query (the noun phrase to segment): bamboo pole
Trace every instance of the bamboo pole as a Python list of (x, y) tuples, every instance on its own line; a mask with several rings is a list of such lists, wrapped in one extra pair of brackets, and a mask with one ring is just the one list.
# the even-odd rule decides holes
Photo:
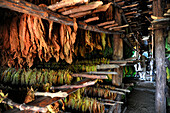
[[(56, 22), (62, 24), (68, 25), (70, 26), (74, 26), (74, 22), (73, 19), (67, 17), (62, 15), (60, 15), (49, 10), (45, 7), (41, 7), (25, 1), (21, 0), (0, 0), (0, 7), (5, 8), (6, 8), (23, 13), (29, 14), (33, 16), (34, 16), (48, 20)], [(78, 28), (79, 28), (91, 31), (109, 34), (122, 34), (119, 32), (115, 32), (107, 30), (102, 28), (100, 28), (96, 27), (98, 26), (88, 25), (86, 23), (79, 21), (76, 23), (78, 24)]]

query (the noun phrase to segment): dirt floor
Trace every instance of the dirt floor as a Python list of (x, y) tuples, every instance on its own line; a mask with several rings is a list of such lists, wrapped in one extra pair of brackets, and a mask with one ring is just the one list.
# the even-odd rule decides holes
[(141, 82), (142, 81), (138, 82), (137, 83), (136, 85), (130, 94), (128, 95), (127, 100), (127, 109), (125, 113), (155, 113), (155, 83), (147, 82), (149, 81)]

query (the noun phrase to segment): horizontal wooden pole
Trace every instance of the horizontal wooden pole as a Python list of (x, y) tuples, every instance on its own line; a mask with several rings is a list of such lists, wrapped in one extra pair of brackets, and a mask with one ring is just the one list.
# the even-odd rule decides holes
[(96, 71), (98, 72), (94, 71), (89, 71), (91, 72), (85, 72), (89, 74), (96, 74), (97, 75), (102, 74), (100, 75), (105, 74), (103, 75), (110, 74), (117, 74), (115, 75), (119, 74), (117, 72), (113, 72), (101, 71)]
[(76, 73), (71, 75), (74, 77), (83, 77), (87, 78), (100, 79), (108, 79), (107, 75), (96, 75), (82, 74), (80, 73), (76, 74)]
[[(0, 0), (0, 7), (6, 8), (23, 13), (29, 14), (34, 16), (48, 20), (53, 21), (57, 23), (63, 24), (71, 26), (74, 26), (74, 22), (73, 19), (67, 17), (53, 12), (49, 10), (45, 7), (41, 7), (25, 1), (21, 0)], [(90, 25), (88, 25), (84, 22), (78, 21), (77, 24), (78, 24), (78, 28), (79, 28), (91, 31), (103, 33), (110, 34), (122, 34), (119, 32), (115, 32), (107, 30), (102, 28), (98, 28), (98, 26)]]
[(100, 64), (102, 65), (97, 65), (97, 69), (108, 69), (119, 68), (119, 65), (113, 64)]
[[(54, 103), (60, 99), (63, 99), (60, 97), (51, 98), (49, 97), (41, 97), (32, 102), (27, 105), (30, 105), (42, 107), (47, 107), (49, 105)], [(31, 113), (33, 112), (28, 110), (27, 112), (26, 110), (21, 111), (18, 109), (13, 109), (5, 112), (6, 113)], [(69, 94), (74, 93), (72, 92), (78, 91), (76, 90), (80, 88), (75, 88), (73, 89), (64, 89), (60, 91), (65, 92), (67, 92)], [(75, 84), (75, 85), (78, 84), (82, 84), (93, 80), (95, 79), (84, 79), (80, 81)]]

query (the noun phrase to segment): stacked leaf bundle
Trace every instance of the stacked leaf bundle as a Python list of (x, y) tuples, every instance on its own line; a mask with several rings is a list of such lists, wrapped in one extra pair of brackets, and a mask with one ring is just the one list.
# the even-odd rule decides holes
[(4, 82), (2, 83), (10, 83), (18, 85), (33, 85), (37, 86), (42, 85), (48, 83), (56, 85), (57, 84), (70, 84), (73, 78), (71, 75), (71, 72), (67, 70), (59, 70), (57, 71), (44, 69), (40, 70), (34, 69), (29, 69), (26, 71), (25, 69), (21, 69), (17, 70), (14, 68), (9, 68), (6, 70), (1, 72), (0, 80)]
[(111, 38), (110, 35), (107, 35), (103, 33), (98, 33), (87, 31), (84, 32), (84, 30), (79, 30), (77, 34), (77, 37), (82, 37), (82, 36), (85, 38), (79, 38), (75, 39), (77, 40), (75, 44), (75, 54), (76, 56), (80, 54), (81, 57), (88, 59), (92, 59), (93, 57), (96, 58), (107, 57), (113, 53), (112, 45), (113, 45), (111, 40), (109, 39)]
[(87, 87), (85, 90), (85, 94), (87, 94), (89, 96), (95, 97), (99, 97), (106, 98), (111, 100), (115, 100), (115, 99), (117, 95), (117, 94), (111, 92), (110, 90), (101, 88)]
[[(76, 21), (75, 19), (73, 31), (70, 26), (62, 25), (55, 25), (58, 27), (54, 27), (53, 22), (54, 21), (48, 21), (48, 22), (37, 17), (32, 16), (25, 14), (24, 14), (20, 16), (20, 18), (17, 16), (13, 18), (11, 23), (9, 29), (7, 28), (5, 24), (3, 25), (4, 29), (0, 29), (1, 37), (3, 40), (3, 45), (6, 45), (5, 46), (2, 51), (2, 56), (4, 63), (2, 64), (8, 63), (8, 66), (16, 66), (18, 63), (21, 68), (26, 64), (30, 67), (32, 66), (34, 61), (36, 57), (39, 57), (40, 61), (44, 60), (47, 62), (53, 57), (55, 58), (57, 63), (60, 59), (58, 58), (65, 59), (67, 63), (71, 63), (72, 61), (72, 53), (74, 50), (73, 46), (75, 42), (76, 38), (77, 26)], [(43, 6), (45, 5), (40, 5)]]
[(87, 112), (100, 113), (104, 113), (105, 109), (105, 106), (98, 101), (96, 99), (87, 97), (83, 97), (83, 95), (85, 88), (81, 88), (83, 89), (80, 89), (76, 92), (70, 95), (66, 98), (64, 99), (64, 103), (63, 103), (65, 107), (64, 109), (66, 108), (81, 112)]
[[(55, 58), (56, 62), (58, 62), (60, 58), (61, 59), (66, 61), (67, 63), (71, 64), (73, 61), (73, 57), (75, 56), (79, 56), (79, 55), (85, 58), (87, 57), (85, 53), (92, 53), (92, 51), (97, 50), (101, 51), (100, 55), (105, 54), (104, 56), (106, 56), (112, 53), (107, 51), (112, 51), (110, 38), (109, 35), (107, 35), (103, 33), (93, 33), (88, 31), (80, 30), (79, 31), (77, 35), (77, 28), (78, 30), (77, 24), (75, 18), (74, 21), (74, 26), (71, 28), (70, 26), (62, 25), (57, 24), (52, 21), (47, 21), (37, 17), (32, 16), (25, 14), (23, 14), (23, 15), (12, 18), (11, 22), (7, 21), (4, 21), (0, 28), (0, 39), (2, 39), (1, 46), (0, 45), (1, 51), (1, 58), (2, 56), (1, 63), (3, 65), (8, 64), (9, 68), (13, 66), (23, 68), (21, 67), (29, 65), (27, 66), (32, 67), (36, 58), (37, 61), (38, 57), (41, 62), (43, 61), (48, 62), (51, 58)], [(44, 8), (44, 5), (40, 5), (43, 6)], [(106, 49), (104, 48), (109, 47)]]
[(104, 64), (109, 64), (109, 62), (110, 60), (106, 58), (100, 58), (100, 59), (84, 60), (78, 60), (74, 62), (71, 64), (67, 64), (64, 62), (57, 62), (59, 63), (53, 62), (42, 62), (34, 64), (36, 65), (36, 68), (40, 68), (41, 70), (41, 68), (56, 69), (54, 70), (59, 69), (68, 69), (73, 72), (83, 72), (96, 71), (97, 69), (97, 65)]

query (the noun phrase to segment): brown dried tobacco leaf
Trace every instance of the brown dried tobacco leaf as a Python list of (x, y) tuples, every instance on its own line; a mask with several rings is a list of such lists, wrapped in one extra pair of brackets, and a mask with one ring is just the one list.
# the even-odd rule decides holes
[(59, 44), (57, 42), (58, 38), (56, 37), (58, 37), (56, 33), (54, 33), (54, 35), (52, 39), (52, 41), (54, 48), (58, 53), (60, 49), (60, 48)]
[(87, 49), (89, 45), (90, 47), (89, 53), (90, 52), (94, 51), (93, 50), (93, 48), (94, 44), (92, 42), (91, 44), (90, 37), (91, 39), (90, 32), (91, 31), (85, 31), (85, 45)]
[(27, 91), (28, 89), (27, 94), (25, 98), (24, 103), (28, 103), (33, 101), (34, 99), (35, 101), (35, 97), (33, 88), (31, 86), (30, 90), (28, 87), (27, 89)]
[(111, 48), (111, 44), (109, 36), (107, 36), (107, 42), (109, 47)]
[(69, 40), (69, 34), (67, 30), (66, 34), (67, 33), (66, 37), (66, 41), (64, 45), (64, 55), (68, 56), (69, 54), (70, 47)]
[(32, 54), (34, 53), (28, 53), (26, 60), (27, 63), (30, 68), (33, 64), (34, 60), (34, 58), (37, 56)]
[(60, 39), (61, 47), (65, 46), (64, 45), (64, 26), (66, 25), (62, 24), (61, 23), (60, 30)]
[(38, 23), (39, 25), (38, 20), (39, 20), (38, 17), (33, 17), (33, 30), (35, 37), (34, 36), (36, 44), (38, 48), (37, 50), (40, 61), (42, 61), (42, 53), (43, 55), (42, 48), (42, 42), (39, 41), (40, 37), (41, 37), (40, 32), (38, 28)]
[(67, 55), (65, 58), (65, 61), (70, 64), (73, 62), (72, 55), (72, 51), (70, 49), (70, 53), (68, 57)]
[(10, 28), (10, 40), (11, 52), (13, 53), (18, 51), (20, 46), (19, 44), (18, 33), (17, 23), (18, 17), (14, 17), (11, 23)]
[(53, 21), (49, 21), (49, 38), (51, 41), (52, 31), (53, 25)]
[(31, 44), (30, 41), (30, 35), (28, 29), (26, 31), (26, 37), (25, 35), (26, 40), (25, 45), (26, 46), (23, 52), (26, 57), (28, 55)]
[(8, 66), (11, 67), (15, 65), (14, 59), (10, 56), (7, 57), (9, 57), (8, 62)]
[(3, 39), (4, 37), (3, 42), (3, 48), (7, 50), (8, 49), (10, 48), (9, 38), (9, 34), (8, 30), (9, 32), (8, 27), (9, 26), (5, 25), (3, 27), (3, 33), (2, 31), (3, 35)]
[(26, 20), (26, 14), (23, 14), (20, 19), (19, 30), (19, 37), (20, 41), (21, 51), (23, 55), (24, 56), (23, 52), (25, 48), (26, 44), (25, 46), (26, 42), (26, 38), (25, 40), (26, 32), (26, 28), (27, 30), (26, 25), (27, 25)]
[(73, 26), (75, 34), (76, 33), (78, 28), (78, 26), (76, 22), (76, 18), (73, 18), (74, 25)]
[(35, 36), (33, 30), (34, 25), (33, 27), (34, 23), (33, 24), (34, 20), (32, 16), (28, 15), (27, 18), (27, 23), (29, 31), (31, 37), (31, 41), (32, 45), (30, 49), (30, 52), (35, 53), (37, 53), (36, 50), (37, 49), (35, 41)]
[(44, 37), (45, 39), (45, 29), (42, 21), (41, 18), (37, 18), (36, 20), (35, 18), (35, 25), (38, 25), (34, 27), (36, 28), (36, 32), (35, 34), (37, 35), (38, 41), (40, 42), (39, 53), (39, 57), (41, 61), (43, 57), (47, 63), (51, 57), (52, 57), (50, 53), (50, 51), (48, 47), (47, 42), (46, 44)]

